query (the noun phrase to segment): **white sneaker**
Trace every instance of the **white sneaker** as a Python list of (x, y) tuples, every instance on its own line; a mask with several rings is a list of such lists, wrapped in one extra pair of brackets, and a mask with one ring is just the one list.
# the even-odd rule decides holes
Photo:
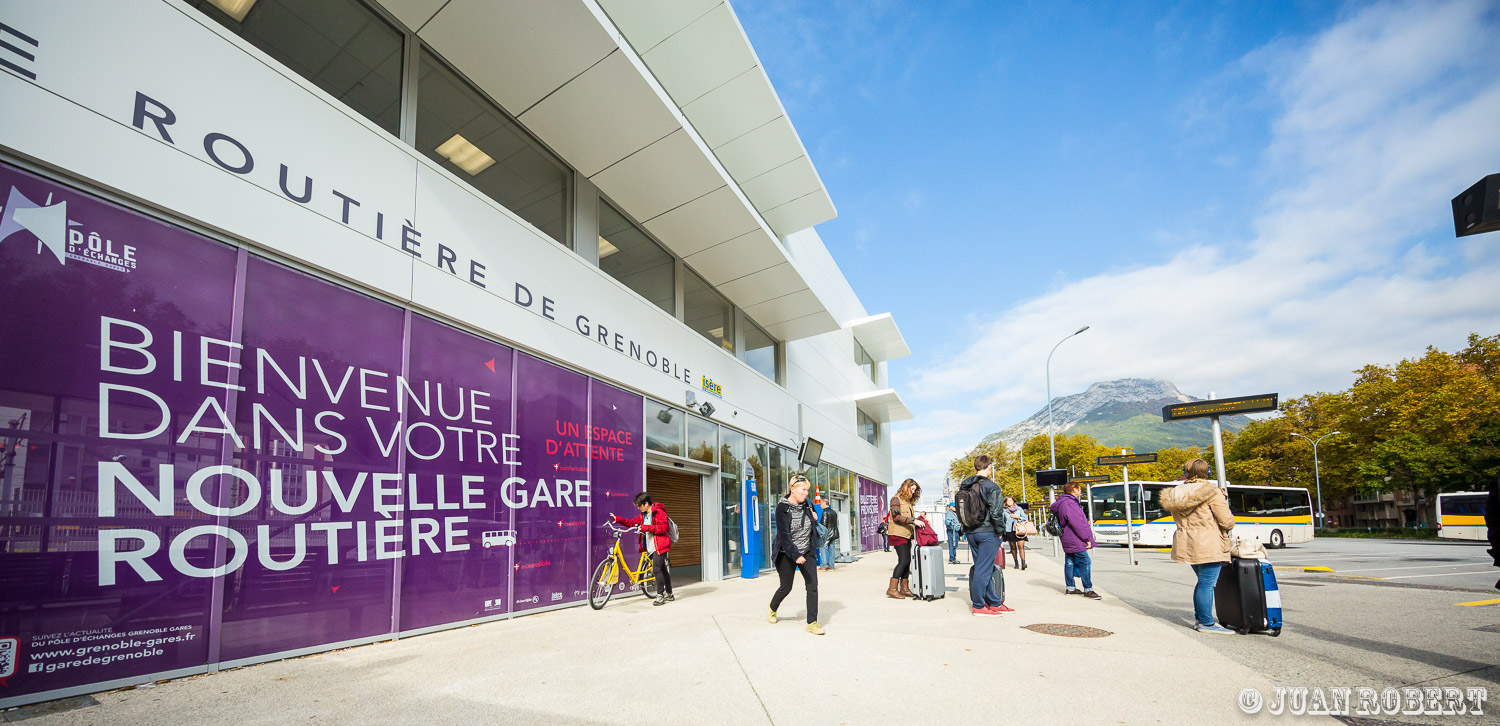
[(1219, 634), (1235, 634), (1236, 631), (1222, 626), (1216, 623), (1209, 626), (1205, 626), (1195, 623), (1195, 629), (1199, 632)]

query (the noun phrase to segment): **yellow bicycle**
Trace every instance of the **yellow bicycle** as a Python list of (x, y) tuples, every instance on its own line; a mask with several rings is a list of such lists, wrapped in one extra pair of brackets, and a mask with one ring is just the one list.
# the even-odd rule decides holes
[[(589, 591), (589, 605), (596, 610), (601, 610), (617, 589), (624, 591), (639, 585), (642, 592), (649, 598), (655, 598), (658, 590), (650, 554), (642, 551), (636, 569), (630, 567), (620, 543), (621, 537), (626, 534), (639, 531), (638, 527), (623, 528), (608, 522), (601, 526), (612, 534), (615, 541), (608, 555), (599, 563), (594, 572)], [(622, 572), (628, 579), (629, 587), (621, 579)]]

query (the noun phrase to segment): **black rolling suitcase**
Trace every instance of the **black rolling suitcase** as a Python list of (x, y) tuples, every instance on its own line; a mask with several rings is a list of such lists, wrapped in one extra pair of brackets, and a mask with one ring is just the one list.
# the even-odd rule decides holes
[(1222, 569), (1214, 591), (1215, 608), (1221, 625), (1243, 634), (1251, 632), (1264, 632), (1278, 637), (1282, 627), (1280, 595), (1275, 583), (1273, 568), (1268, 561), (1257, 559), (1234, 558)]

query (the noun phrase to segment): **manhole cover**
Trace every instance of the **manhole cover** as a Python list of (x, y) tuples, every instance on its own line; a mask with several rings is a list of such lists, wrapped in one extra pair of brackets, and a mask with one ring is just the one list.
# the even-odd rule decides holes
[(1500, 633), (1500, 625), (1490, 625), (1481, 627), (1473, 628), (1473, 630), (1483, 632)]
[(1095, 638), (1108, 636), (1113, 634), (1109, 631), (1085, 626), (1062, 624), (1043, 623), (1030, 625), (1023, 627), (1034, 632), (1051, 635), (1080, 638)]

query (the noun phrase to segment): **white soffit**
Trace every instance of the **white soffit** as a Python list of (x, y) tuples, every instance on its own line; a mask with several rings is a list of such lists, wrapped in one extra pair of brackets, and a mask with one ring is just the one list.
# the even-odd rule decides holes
[(521, 115), (539, 101), (618, 49), (617, 43), (582, 2), (495, 2), (491, 0), (450, 0), (419, 31), (420, 37), (483, 89), (513, 115)]
[[(834, 207), (738, 21), (729, 3), (675, 2), (668, 0), (597, 0), (601, 6), (732, 177), (741, 184), (750, 200), (779, 238), (837, 216)], [(785, 174), (763, 180), (754, 196), (744, 184), (798, 159), (807, 160), (797, 174)], [(804, 200), (793, 212), (776, 215), (774, 224), (764, 215), (795, 200)]]
[(883, 389), (855, 396), (855, 401), (857, 408), (871, 418), (882, 423), (909, 420), (915, 417), (894, 389)]
[(912, 353), (890, 313), (881, 314), (847, 322), (842, 326), (851, 331), (855, 339), (875, 361), (885, 361), (907, 357)]

